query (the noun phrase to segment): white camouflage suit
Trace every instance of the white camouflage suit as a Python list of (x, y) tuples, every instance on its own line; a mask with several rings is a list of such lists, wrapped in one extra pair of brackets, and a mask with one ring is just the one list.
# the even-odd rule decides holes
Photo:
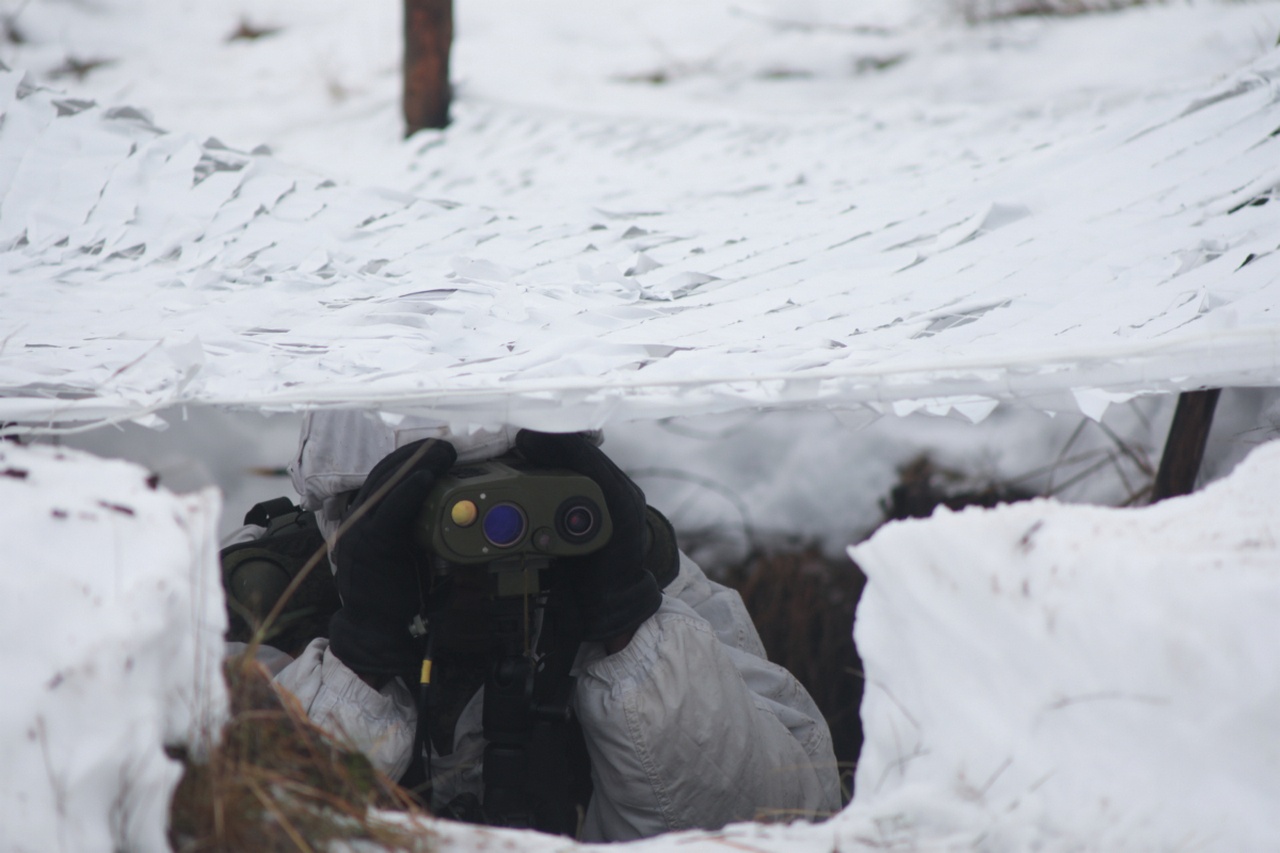
[[(680, 829), (717, 828), (733, 821), (795, 817), (821, 818), (841, 807), (839, 780), (828, 727), (808, 693), (788, 671), (767, 661), (761, 641), (737, 593), (708, 579), (694, 562), (681, 553), (679, 575), (666, 586), (660, 609), (640, 626), (627, 646), (611, 656), (600, 643), (584, 642), (574, 670), (578, 680), (573, 707), (583, 731), (591, 763), (593, 791), (579, 838), (585, 841), (623, 841)], [(512, 447), (514, 430), (459, 435), (438, 424), (406, 419), (393, 427), (364, 412), (332, 412), (307, 416), (292, 474), (305, 508), (316, 510), (322, 528), (331, 533), (336, 523), (325, 504), (334, 496), (358, 487), (371, 467), (394, 448), (426, 436), (453, 442), (462, 463), (496, 456)], [(376, 692), (328, 650), (326, 640), (315, 640), (296, 661), (276, 660), (277, 684), (295, 694), (316, 724), (349, 738), (392, 778), (399, 778), (410, 763), (417, 712), (407, 687), (395, 679)], [(482, 796), (480, 765), (483, 751), (481, 690), (467, 705), (455, 727), (453, 752), (432, 759), (433, 806), (438, 809), (464, 791)]]

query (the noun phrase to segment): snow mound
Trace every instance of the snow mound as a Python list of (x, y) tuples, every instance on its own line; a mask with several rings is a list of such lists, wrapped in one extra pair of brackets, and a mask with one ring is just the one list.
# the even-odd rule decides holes
[(1280, 846), (1274, 805), (1280, 797), (1280, 682), (1272, 651), (1280, 646), (1280, 509), (1265, 499), (1280, 474), (1280, 442), (1257, 449), (1233, 474), (1198, 493), (1143, 509), (1117, 510), (1040, 501), (984, 511), (938, 512), (928, 520), (891, 524), (850, 552), (870, 577), (857, 614), (855, 634), (868, 676), (862, 712), (867, 737), (857, 772), (857, 799), (849, 817), (875, 815), (864, 827), (878, 843), (892, 847), (940, 840), (981, 849), (1148, 849), (1259, 850)]
[(65, 450), (0, 442), (0, 538), (5, 547), (0, 585), (0, 669), (4, 674), (4, 699), (0, 707), (0, 849), (8, 851), (167, 851), (168, 802), (181, 774), (181, 765), (165, 756), (166, 744), (198, 750), (220, 725), (226, 702), (220, 667), (224, 621), (214, 529), (220, 501), (213, 489), (180, 498), (149, 484), (146, 470)]
[[(1064, 117), (1009, 115), (994, 106), (907, 120), (896, 113), (665, 125), (463, 108), (444, 145), (426, 144), (421, 163), (447, 176), (478, 173), (465, 151), (524, 166), (531, 176), (581, 164), (580, 186), (623, 167), (630, 189), (607, 207), (558, 202), (511, 211), (336, 184), (273, 159), (160, 131), (136, 108), (104, 108), (23, 85), (17, 72), (0, 75), (0, 273), (8, 285), (0, 292), (0, 416), (21, 426), (132, 418), (185, 402), (296, 410), (335, 405), (427, 412), (461, 422), (574, 429), (627, 420), (770, 408), (857, 408), (985, 417), (999, 401), (1021, 400), (1047, 411), (1080, 410), (1095, 418), (1118, 398), (1207, 386), (1268, 386), (1280, 380), (1274, 307), (1280, 300), (1280, 219), (1276, 214), (1279, 51), (1271, 51), (1230, 78), (1194, 93), (1158, 94)], [(448, 187), (426, 176), (417, 191), (433, 194)], [(644, 191), (662, 186), (684, 188), (672, 197)]]

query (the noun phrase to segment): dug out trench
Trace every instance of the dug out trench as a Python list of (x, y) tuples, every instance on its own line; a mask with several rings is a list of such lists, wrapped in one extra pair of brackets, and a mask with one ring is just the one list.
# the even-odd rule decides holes
[[(853, 637), (853, 617), (867, 579), (858, 565), (845, 556), (833, 556), (814, 544), (797, 547), (784, 541), (764, 541), (741, 561), (708, 569), (713, 576), (739, 592), (759, 632), (770, 660), (787, 668), (806, 687), (826, 719), (830, 729), (846, 802), (852, 798), (854, 775), (864, 736), (859, 712), (865, 676)], [(927, 455), (921, 455), (900, 469), (900, 479), (881, 503), (885, 523), (898, 519), (927, 517), (940, 505), (956, 510), (968, 506), (988, 507), (1035, 496), (1019, 486), (989, 481), (976, 488), (957, 472), (940, 469)]]
[[(884, 418), (868, 427), (853, 430), (827, 413), (746, 415), (727, 422), (637, 424), (611, 431), (604, 448), (641, 483), (651, 501), (675, 521), (681, 544), (712, 577), (740, 591), (772, 661), (787, 667), (806, 686), (829, 722), (847, 798), (852, 795), (854, 771), (863, 740), (859, 712), (864, 677), (852, 634), (857, 603), (867, 579), (842, 551), (889, 520), (928, 516), (938, 507), (986, 506), (1041, 495), (1108, 505), (1145, 504), (1174, 413), (1174, 398), (1164, 396), (1117, 407), (1101, 422), (1001, 408), (979, 426), (937, 418)], [(134, 427), (62, 440), (103, 455), (131, 459), (159, 472), (164, 483), (180, 491), (217, 484), (226, 496), (224, 529), (237, 523), (253, 502), (293, 492), (282, 468), (297, 448), (297, 417), (195, 410), (177, 417), (166, 412), (172, 428), (160, 434)], [(1253, 447), (1275, 436), (1280, 419), (1276, 394), (1266, 391), (1225, 391), (1201, 473), (1201, 483), (1225, 474)], [(719, 491), (733, 495), (755, 518), (777, 523), (754, 525), (745, 547), (724, 548), (724, 540), (736, 522), (697, 514), (674, 484), (707, 498), (709, 482), (719, 477)], [(784, 507), (800, 503), (793, 488), (822, 493), (848, 524), (835, 531), (829, 519), (807, 530)], [(656, 461), (684, 473), (674, 478), (653, 468)], [(854, 492), (840, 490), (845, 482), (855, 482)], [(745, 484), (753, 476), (763, 487)]]

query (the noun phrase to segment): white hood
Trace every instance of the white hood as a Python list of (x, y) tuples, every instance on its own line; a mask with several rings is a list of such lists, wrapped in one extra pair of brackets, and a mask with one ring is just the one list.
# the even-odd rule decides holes
[(289, 466), (292, 481), (305, 509), (319, 510), (327, 499), (359, 487), (375, 464), (396, 448), (423, 438), (448, 440), (457, 450), (459, 462), (472, 462), (501, 455), (513, 447), (517, 428), (506, 426), (496, 429), (462, 429), (442, 421), (421, 417), (387, 415), (365, 410), (326, 410), (307, 413), (302, 424), (297, 456)]

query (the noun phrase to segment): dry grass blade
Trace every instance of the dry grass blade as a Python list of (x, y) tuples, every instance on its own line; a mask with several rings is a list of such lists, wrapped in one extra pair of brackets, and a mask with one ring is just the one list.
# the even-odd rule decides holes
[(1162, 0), (961, 0), (959, 7), (966, 21), (972, 24), (1023, 17), (1069, 17), (1081, 15), (1114, 12), (1127, 8), (1159, 4)]
[(265, 669), (248, 658), (230, 659), (225, 668), (232, 699), (232, 715), (218, 744), (205, 762), (185, 761), (185, 775), (174, 795), (170, 816), (170, 843), (177, 853), (227, 853), (247, 850), (283, 853), (324, 849), (329, 842), (366, 840), (388, 849), (428, 849), (430, 839), (425, 829), (416, 831), (378, 817), (377, 809), (392, 809), (421, 817), (410, 796), (375, 769), (364, 755), (337, 742), (308, 719), (296, 700), (276, 692)]
[(276, 802), (264, 792), (260, 786), (250, 777), (244, 779), (246, 785), (263, 806), (276, 820), (292, 842), (304, 853), (314, 853), (310, 845), (308, 845)]

